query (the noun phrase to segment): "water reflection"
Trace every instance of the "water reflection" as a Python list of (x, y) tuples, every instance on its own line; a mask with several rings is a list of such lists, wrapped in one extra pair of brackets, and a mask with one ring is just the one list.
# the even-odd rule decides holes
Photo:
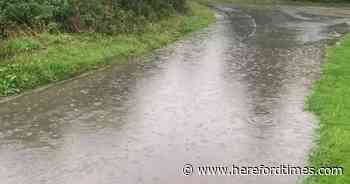
[[(29, 94), (0, 105), (0, 179), (8, 184), (21, 183), (35, 184), (42, 183), (54, 184), (73, 183), (95, 184), (122, 183), (233, 183), (296, 183), (297, 176), (282, 177), (182, 177), (181, 169), (185, 163), (200, 164), (226, 164), (249, 165), (253, 164), (278, 165), (284, 163), (303, 165), (307, 152), (310, 147), (314, 118), (303, 110), (303, 102), (313, 81), (317, 78), (320, 63), (323, 53), (323, 46), (322, 42), (304, 44), (310, 40), (300, 39), (308, 33), (308, 28), (302, 31), (294, 25), (311, 21), (321, 21), (293, 17), (293, 11), (286, 12), (279, 9), (256, 9), (225, 6), (226, 15), (219, 16), (216, 24), (192, 37), (157, 52), (139, 61), (114, 67), (87, 77), (68, 82), (34, 94)], [(324, 25), (317, 28), (323, 30)]]

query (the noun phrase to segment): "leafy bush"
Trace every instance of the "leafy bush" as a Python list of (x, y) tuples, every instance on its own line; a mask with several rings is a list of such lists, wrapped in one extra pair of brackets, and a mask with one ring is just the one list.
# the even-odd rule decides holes
[(0, 33), (2, 37), (10, 36), (11, 31), (17, 31), (16, 27), (21, 30), (25, 29), (33, 31), (41, 31), (44, 29), (51, 31), (90, 32), (101, 32), (110, 33), (129, 32), (142, 31), (142, 28), (149, 22), (158, 20), (177, 12), (184, 12), (186, 9), (185, 4), (185, 0), (0, 0)]

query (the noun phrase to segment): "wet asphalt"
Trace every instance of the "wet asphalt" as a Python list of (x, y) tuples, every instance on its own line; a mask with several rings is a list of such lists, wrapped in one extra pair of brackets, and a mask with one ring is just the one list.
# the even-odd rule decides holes
[[(314, 116), (304, 110), (305, 99), (310, 92), (313, 82), (319, 78), (326, 44), (348, 31), (349, 19), (345, 16), (336, 14), (337, 9), (317, 8), (310, 10), (306, 8), (285, 6), (263, 7), (241, 7), (230, 5), (216, 5), (217, 22), (209, 27), (165, 48), (126, 64), (117, 65), (91, 75), (18, 97), (0, 104), (0, 183), (11, 184), (171, 184), (187, 183), (202, 184), (208, 183), (267, 184), (294, 184), (302, 179), (298, 176), (197, 176), (196, 167), (202, 165), (225, 165), (253, 166), (257, 165), (278, 166), (282, 164), (304, 166), (313, 141), (317, 120)], [(195, 167), (192, 176), (184, 176), (182, 169), (185, 164), (191, 164)]]

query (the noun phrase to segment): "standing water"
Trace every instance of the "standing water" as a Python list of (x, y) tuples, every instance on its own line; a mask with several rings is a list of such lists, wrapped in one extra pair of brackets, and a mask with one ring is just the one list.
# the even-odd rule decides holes
[[(39, 92), (28, 94), (0, 104), (0, 182), (6, 184), (128, 184), (229, 183), (292, 184), (297, 182), (299, 176), (199, 176), (196, 167), (205, 165), (240, 166), (278, 166), (284, 163), (303, 167), (312, 143), (315, 121), (312, 115), (304, 110), (304, 101), (309, 92), (313, 82), (317, 79), (324, 48), (324, 40), (334, 35), (347, 19), (334, 15), (329, 15), (331, 11), (323, 9), (328, 15), (315, 14), (316, 9), (312, 9), (313, 15), (309, 14), (301, 8), (287, 7), (242, 8), (226, 5), (216, 7), (218, 11), (217, 22), (209, 28), (143, 59), (145, 61), (120, 65), (92, 75), (61, 84)], [(194, 171), (191, 176), (185, 176), (183, 170), (184, 164), (192, 164)]]

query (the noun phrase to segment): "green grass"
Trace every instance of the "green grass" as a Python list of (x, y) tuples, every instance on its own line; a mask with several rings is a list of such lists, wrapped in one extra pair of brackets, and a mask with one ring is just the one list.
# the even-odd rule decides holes
[(326, 62), (323, 66), (323, 77), (317, 83), (312, 94), (308, 100), (308, 109), (319, 117), (320, 121), (320, 127), (318, 131), (319, 137), (317, 141), (317, 146), (310, 158), (310, 165), (318, 167), (323, 166), (340, 166), (344, 168), (344, 175), (340, 176), (313, 176), (306, 178), (305, 183), (308, 184), (350, 184), (350, 35), (347, 35), (341, 43), (341, 44), (328, 49), (327, 50)]
[(114, 63), (119, 63), (127, 61), (129, 57), (140, 56), (152, 50), (163, 46), (178, 39), (186, 34), (205, 27), (215, 20), (213, 12), (206, 7), (190, 1), (190, 12), (186, 15), (175, 15), (167, 19), (148, 26), (145, 32), (140, 34), (129, 34), (113, 36), (108, 36), (100, 34), (57, 34), (57, 35), (45, 33), (35, 37), (25, 37), (4, 41), (0, 45), (0, 96), (7, 96), (17, 94), (23, 91), (54, 82), (64, 80), (95, 69)]

